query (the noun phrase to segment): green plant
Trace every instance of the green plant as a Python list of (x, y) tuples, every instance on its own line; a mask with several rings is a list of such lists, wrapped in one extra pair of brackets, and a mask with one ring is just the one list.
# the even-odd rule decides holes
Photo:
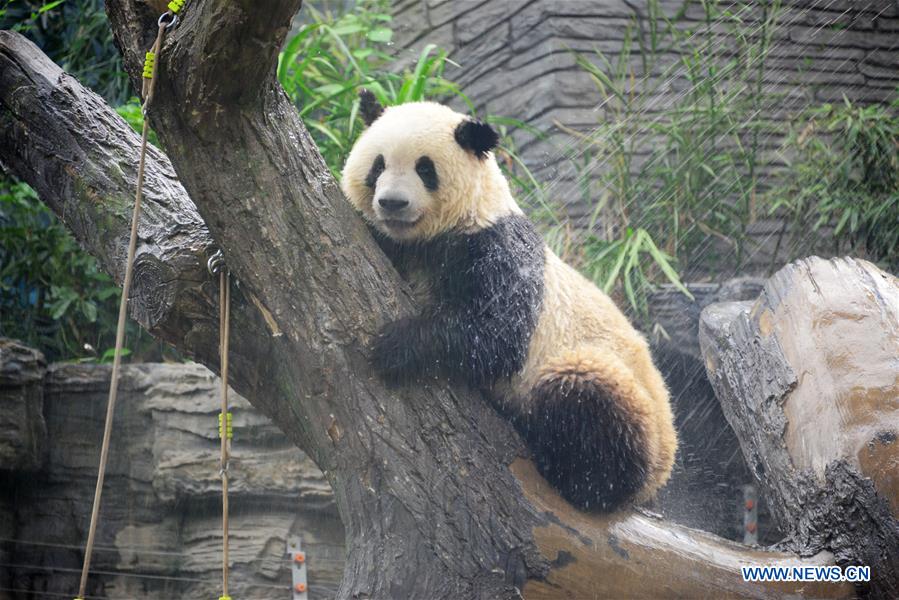
[(50, 1), (20, 0), (3, 0), (0, 12), (0, 29), (11, 29), (21, 32), (32, 40), (59, 66), (101, 95), (114, 105), (122, 103), (128, 98), (130, 85), (114, 42), (105, 12), (103, 0), (54, 0)]
[(785, 215), (793, 230), (788, 243), (792, 257), (810, 252), (822, 242), (822, 233), (827, 232), (837, 252), (849, 251), (882, 263), (888, 269), (899, 269), (899, 96), (891, 106), (877, 105), (861, 106), (844, 99), (843, 104), (828, 104), (807, 110), (795, 123), (784, 143), (782, 155), (787, 166), (778, 174), (775, 185), (768, 194), (771, 213)]
[[(50, 360), (81, 358), (95, 359), (114, 343), (120, 289), (111, 278), (99, 269), (94, 259), (81, 250), (66, 230), (26, 184), (0, 177), (0, 335), (19, 339), (42, 350)], [(129, 321), (128, 338), (131, 348), (139, 348), (142, 357), (159, 356), (160, 346), (134, 324)]]
[[(668, 281), (686, 293), (675, 264), (683, 274), (708, 267), (713, 260), (741, 263), (746, 227), (755, 220), (759, 134), (772, 128), (762, 109), (771, 98), (762, 89), (767, 55), (780, 9), (780, 1), (765, 3), (759, 23), (744, 22), (749, 4), (726, 8), (712, 2), (698, 2), (705, 20), (700, 24), (686, 29), (677, 21), (690, 2), (685, 2), (680, 14), (666, 18), (657, 0), (649, 0), (645, 19), (635, 18), (625, 34), (620, 53), (613, 58), (596, 49), (592, 55), (576, 54), (575, 61), (594, 82), (605, 117), (589, 135), (564, 128), (575, 138), (577, 150), (567, 156), (577, 170), (582, 201), (594, 210), (584, 239), (566, 244), (578, 250), (581, 268), (608, 290), (619, 290), (639, 316), (645, 316), (646, 295), (654, 283)], [(675, 75), (683, 81), (683, 90), (671, 96), (667, 105), (659, 106), (658, 97)], [(732, 44), (720, 44), (721, 27)], [(680, 59), (670, 64), (664, 63), (673, 51)]]
[(651, 264), (660, 271), (665, 278), (684, 294), (692, 299), (692, 295), (683, 284), (673, 265), (673, 259), (657, 247), (650, 234), (644, 229), (627, 228), (622, 236), (612, 241), (601, 240), (597, 235), (589, 235), (584, 246), (584, 271), (608, 293), (612, 292), (616, 286), (620, 285), (631, 308), (639, 315), (645, 315), (648, 308), (646, 302), (647, 294), (653, 287), (653, 273), (646, 268), (647, 264)]
[(395, 60), (389, 53), (393, 33), (387, 2), (380, 0), (362, 0), (351, 13), (335, 14), (306, 7), (311, 21), (289, 39), (279, 57), (277, 75), (285, 90), (298, 107), (302, 119), (310, 131), (333, 174), (338, 178), (344, 160), (362, 127), (361, 119), (357, 118), (359, 109), (358, 90), (363, 87), (370, 89), (384, 106), (450, 95), (461, 98), (471, 106), (458, 87), (442, 75), (449, 61), (446, 52), (433, 45), (426, 46), (412, 67), (401, 72), (393, 70)]

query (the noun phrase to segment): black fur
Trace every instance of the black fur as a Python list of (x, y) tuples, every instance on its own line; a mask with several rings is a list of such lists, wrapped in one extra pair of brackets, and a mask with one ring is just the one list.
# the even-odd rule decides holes
[(374, 190), (378, 179), (384, 171), (386, 167), (384, 156), (379, 154), (375, 159), (365, 179), (365, 185)]
[(488, 152), (494, 149), (498, 143), (499, 137), (490, 125), (480, 120), (466, 119), (457, 126), (454, 132), (454, 137), (458, 144), (463, 148), (471, 151), (480, 159), (486, 158)]
[(431, 158), (427, 156), (420, 156), (415, 163), (415, 169), (422, 181), (425, 187), (430, 191), (436, 191), (439, 186), (439, 181), (435, 166)]
[(375, 120), (380, 117), (384, 110), (374, 94), (369, 90), (362, 88), (358, 93), (360, 101), (360, 114), (366, 126), (370, 126)]
[(542, 305), (544, 278), (544, 248), (542, 239), (526, 217), (513, 215), (502, 219), (489, 228), (472, 234), (448, 233), (428, 242), (404, 244), (381, 239), (382, 246), (398, 264), (401, 271), (411, 265), (425, 270), (431, 281), (435, 303), (425, 309), (421, 315), (388, 324), (377, 338), (373, 350), (373, 364), (385, 381), (395, 384), (411, 382), (425, 376), (441, 376), (463, 380), (474, 386), (488, 385), (503, 377), (509, 377), (522, 369)]
[(571, 374), (561, 374), (541, 382), (532, 392), (532, 404), (530, 412), (519, 419), (517, 424), (533, 455), (539, 471), (569, 502), (583, 510), (610, 511), (619, 508), (636, 494), (645, 484), (648, 470), (645, 434), (609, 392), (590, 379)]

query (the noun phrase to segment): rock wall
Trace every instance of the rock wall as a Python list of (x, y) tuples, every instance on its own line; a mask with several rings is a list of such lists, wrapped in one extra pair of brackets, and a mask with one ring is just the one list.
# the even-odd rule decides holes
[[(458, 82), (479, 110), (524, 121), (546, 135), (544, 140), (522, 130), (514, 136), (523, 159), (545, 181), (552, 181), (551, 200), (566, 204), (571, 217), (582, 222), (593, 209), (579, 201), (575, 170), (560, 150), (578, 151), (583, 148), (563, 128), (587, 132), (609, 116), (602, 108), (601, 97), (589, 76), (575, 62), (574, 52), (590, 54), (597, 48), (614, 62), (621, 53), (626, 29), (632, 22), (647, 25), (647, 0), (399, 0), (393, 4), (399, 54), (414, 62), (423, 46), (433, 42), (446, 49), (461, 68), (447, 68), (447, 75)], [(899, 79), (899, 5), (893, 0), (783, 0), (783, 12), (775, 28), (763, 86), (764, 91), (779, 97), (762, 106), (777, 132), (783, 132), (795, 109), (812, 103), (839, 102), (844, 96), (865, 103), (895, 98)], [(665, 50), (660, 66), (652, 73), (638, 73), (638, 84), (664, 77), (664, 82), (650, 100), (647, 120), (657, 111), (672, 106), (686, 87), (685, 68), (673, 65), (680, 59), (677, 46)], [(776, 238), (784, 225), (778, 219), (761, 218), (750, 230), (754, 248), (750, 267), (761, 273), (770, 266)], [(682, 0), (660, 0), (662, 12), (677, 19), (676, 26), (690, 29), (703, 25), (704, 14), (697, 2), (687, 2), (687, 10), (678, 17), (677, 13), (686, 3)], [(776, 133), (761, 136), (761, 179), (783, 163), (777, 152), (783, 137)], [(760, 9), (739, 12), (747, 26), (754, 34), (759, 26)], [(719, 24), (712, 27), (712, 44), (734, 44)], [(745, 2), (721, 2), (737, 11)]]
[(0, 405), (0, 470), (33, 472), (42, 466), (47, 434), (46, 425), (43, 417), (42, 392), (46, 364), (40, 352), (17, 344), (1, 344), (0, 349)]
[[(124, 367), (88, 595), (115, 598), (214, 598), (221, 595), (221, 510), (217, 426), (218, 396), (216, 379), (207, 369), (193, 364), (143, 364)], [(10, 410), (13, 391), (22, 387), (10, 384), (9, 372), (16, 370), (36, 374), (27, 393), (18, 392), (19, 406), (33, 406), (35, 395), (39, 398), (46, 431), (29, 439), (41, 439), (11, 460), (0, 451), (0, 599), (59, 594), (71, 597), (77, 588), (96, 475), (110, 369), (99, 365), (57, 364), (45, 371), (38, 352), (30, 355), (19, 345), (0, 341), (0, 417), (23, 413)], [(290, 593), (290, 564), (285, 555), (287, 535), (300, 535), (307, 551), (310, 597), (333, 597), (343, 570), (343, 530), (326, 480), (312, 462), (286, 440), (277, 428), (239, 396), (233, 395), (234, 434), (230, 492), (231, 595), (236, 598), (287, 598)], [(8, 432), (27, 428), (21, 418), (18, 429), (6, 427), (0, 433), (0, 449), (10, 446)]]

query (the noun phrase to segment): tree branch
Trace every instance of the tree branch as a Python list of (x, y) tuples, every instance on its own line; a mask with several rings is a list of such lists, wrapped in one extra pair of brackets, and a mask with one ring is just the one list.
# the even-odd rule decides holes
[[(279, 2), (258, 16), (249, 3), (203, 2), (191, 2), (183, 22), (168, 39), (160, 60), (161, 75), (151, 120), (203, 220), (174, 179), (164, 156), (154, 151), (150, 160), (147, 206), (141, 226), (140, 256), (163, 274), (150, 280), (163, 287), (158, 308), (136, 310), (145, 326), (215, 368), (215, 293), (203, 267), (211, 236), (223, 248), (245, 299), (235, 298), (234, 386), (268, 415), (319, 464), (332, 484), (346, 529), (348, 558), (340, 597), (518, 597), (518, 589), (534, 597), (638, 596), (735, 594), (766, 599), (802, 589), (822, 597), (847, 597), (854, 593), (848, 585), (760, 584), (742, 582), (739, 564), (822, 564), (832, 560), (828, 554), (801, 560), (790, 555), (751, 550), (637, 513), (595, 517), (574, 511), (519, 457), (522, 447), (512, 428), (471, 391), (449, 389), (436, 382), (397, 393), (385, 390), (367, 367), (367, 342), (382, 323), (410, 313), (414, 308), (403, 284), (339, 192), (293, 108), (261, 61), (270, 59), (295, 2)], [(134, 183), (135, 137), (103, 102), (63, 74), (18, 34), (0, 33), (0, 159), (34, 187), (113, 274), (122, 271), (124, 222)], [(142, 3), (109, 2), (110, 16), (130, 72), (135, 73), (156, 21)], [(226, 73), (249, 90), (232, 90), (204, 91), (202, 78)], [(209, 54), (213, 49), (247, 45), (235, 54)], [(262, 71), (257, 94), (247, 82)]]
[[(70, 229), (85, 250), (98, 258), (103, 269), (122, 282), (139, 152), (139, 136), (96, 95), (68, 76), (23, 36), (0, 31), (0, 86), (3, 110), (0, 114), (0, 143), (4, 165), (27, 181)], [(214, 370), (218, 366), (217, 285), (206, 272), (206, 261), (214, 242), (164, 154), (150, 146), (145, 177), (144, 205), (139, 230), (139, 241), (130, 306), (131, 314), (149, 332)], [(255, 389), (263, 402), (279, 393), (275, 383), (285, 376), (279, 371), (292, 366), (282, 359), (261, 313), (239, 293), (232, 302), (232, 329), (241, 342), (233, 348), (232, 371), (238, 389)], [(277, 415), (277, 405), (270, 405), (269, 415)]]
[[(479, 593), (499, 597), (511, 594), (514, 586), (496, 560), (512, 561), (522, 574), (540, 573), (546, 563), (531, 540), (528, 524), (537, 523), (507, 467), (520, 448), (512, 429), (473, 393), (432, 387), (397, 394), (385, 391), (369, 373), (364, 344), (382, 322), (411, 312), (412, 304), (401, 281), (336, 188), (293, 108), (281, 107), (294, 129), (275, 130), (269, 111), (222, 128), (219, 142), (183, 148), (182, 161), (196, 161), (195, 196), (207, 199), (208, 221), (222, 226), (221, 243), (248, 299), (239, 306), (262, 313), (234, 324), (234, 387), (275, 420), (318, 463), (332, 483), (347, 531), (349, 554), (343, 595), (412, 596), (470, 594), (477, 579)], [(93, 243), (99, 229), (106, 238), (121, 241), (125, 231), (123, 208), (132, 192), (137, 139), (103, 102), (58, 70), (34, 46), (17, 35), (4, 32), (0, 38), (2, 63), (3, 159), (13, 171), (34, 185), (78, 237), (114, 274), (122, 270), (122, 245)], [(150, 187), (141, 232), (140, 256), (170, 238), (188, 246), (160, 257), (175, 282), (204, 282), (195, 287), (174, 285), (166, 317), (158, 316), (154, 331), (215, 369), (214, 291), (203, 269), (209, 237), (181, 189)], [(435, 562), (431, 577), (420, 577), (407, 558), (425, 550)], [(171, 171), (161, 154), (153, 153), (149, 178), (171, 179)], [(459, 530), (471, 530), (466, 545), (473, 551), (458, 557)], [(108, 181), (107, 172), (128, 174), (117, 183)], [(58, 188), (71, 193), (64, 202), (53, 198)], [(70, 163), (46, 177), (47, 165)], [(224, 174), (224, 187), (209, 170)], [(383, 553), (387, 537), (395, 551)], [(163, 323), (178, 324), (170, 330), (160, 330)], [(287, 164), (274, 164), (282, 153)], [(481, 499), (495, 496), (492, 506)], [(195, 240), (186, 233), (197, 228)]]

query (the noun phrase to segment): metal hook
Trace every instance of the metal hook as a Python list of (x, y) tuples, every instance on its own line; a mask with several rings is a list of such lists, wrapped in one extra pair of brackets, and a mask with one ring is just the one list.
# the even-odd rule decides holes
[(224, 256), (221, 250), (219, 249), (207, 260), (207, 269), (211, 275), (215, 275), (219, 273), (221, 269), (225, 266)]
[[(166, 29), (173, 27), (177, 24), (178, 20), (178, 16), (170, 11), (161, 14), (158, 20), (158, 26), (161, 27), (165, 26)], [(169, 17), (171, 17), (171, 21), (165, 20)]]

